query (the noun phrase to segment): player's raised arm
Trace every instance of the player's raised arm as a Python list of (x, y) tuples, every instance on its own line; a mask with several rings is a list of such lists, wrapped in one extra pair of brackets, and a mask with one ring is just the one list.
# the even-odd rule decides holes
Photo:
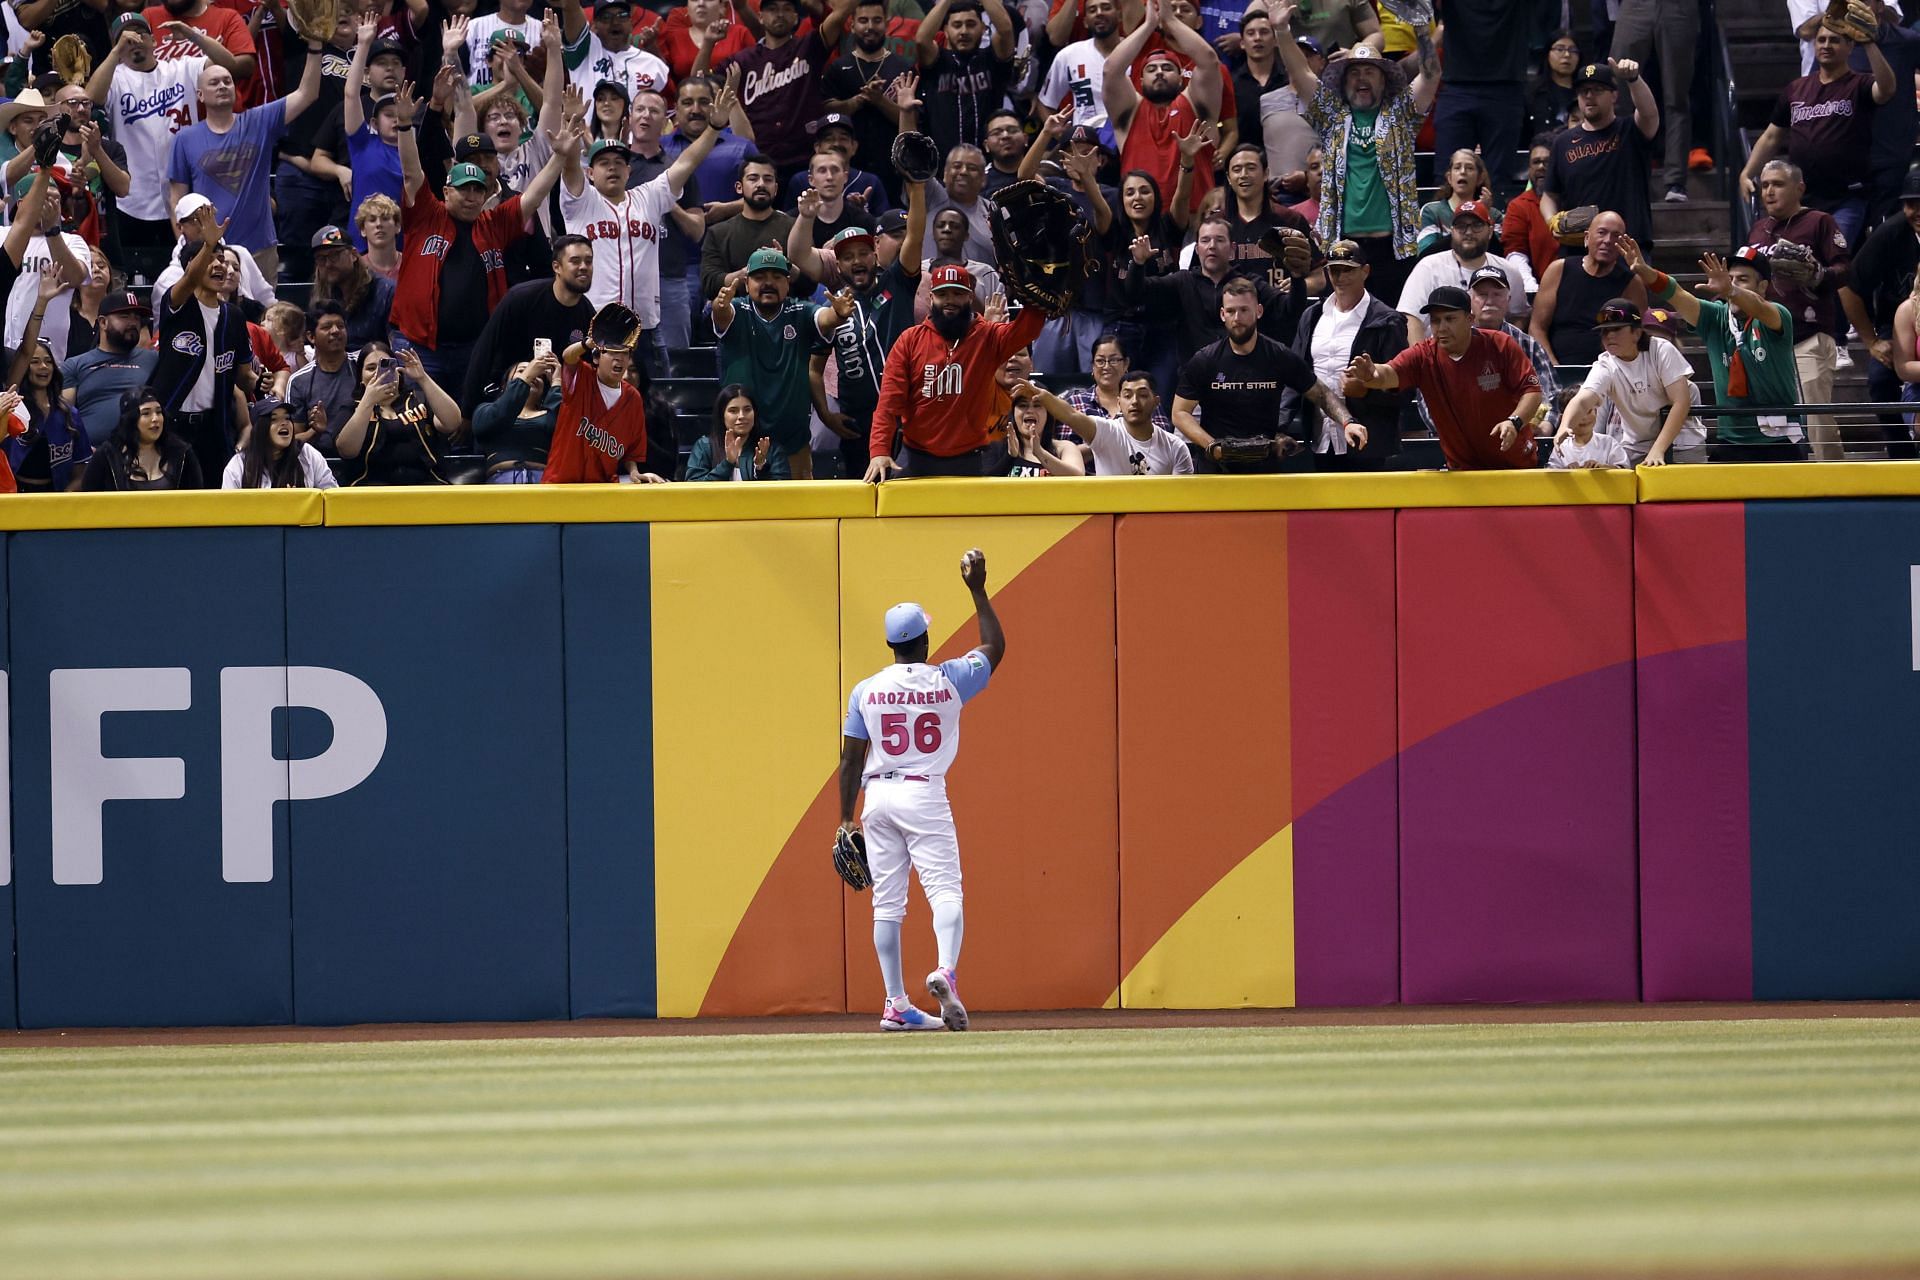
[(979, 649), (986, 658), (991, 668), (997, 670), (1004, 657), (1006, 646), (1005, 635), (987, 593), (986, 563), (984, 553), (977, 548), (969, 551), (962, 558), (961, 575), (973, 598), (980, 634)]

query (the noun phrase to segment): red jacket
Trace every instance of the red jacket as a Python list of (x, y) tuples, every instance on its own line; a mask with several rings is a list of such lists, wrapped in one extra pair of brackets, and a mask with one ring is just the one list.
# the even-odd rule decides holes
[[(436, 350), (441, 268), (456, 232), (455, 222), (440, 199), (424, 183), (403, 210), (402, 229), (405, 248), (390, 314), (392, 327), (417, 346)], [(489, 312), (500, 305), (508, 287), (504, 250), (527, 233), (518, 194), (485, 212), (472, 224), (472, 240), (485, 272)]]
[(940, 336), (929, 320), (908, 328), (889, 353), (870, 430), (870, 452), (873, 457), (892, 456), (896, 424), (908, 445), (919, 451), (943, 457), (958, 456), (987, 445), (994, 415), (995, 373), (1011, 355), (1035, 341), (1047, 318), (1037, 307), (1028, 306), (1013, 322), (989, 323), (977, 319), (957, 345)]

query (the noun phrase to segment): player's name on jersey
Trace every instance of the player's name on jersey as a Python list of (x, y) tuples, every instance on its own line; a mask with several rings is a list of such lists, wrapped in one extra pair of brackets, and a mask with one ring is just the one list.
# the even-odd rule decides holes
[(869, 691), (864, 701), (869, 705), (930, 705), (954, 700), (954, 694), (950, 689), (945, 688), (933, 691)]

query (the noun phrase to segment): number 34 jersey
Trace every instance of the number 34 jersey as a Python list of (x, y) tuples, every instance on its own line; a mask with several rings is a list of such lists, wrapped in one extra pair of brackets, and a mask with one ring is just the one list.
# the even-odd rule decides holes
[(843, 731), (845, 736), (870, 741), (863, 778), (891, 772), (930, 777), (944, 777), (958, 752), (961, 707), (986, 688), (993, 668), (978, 649), (942, 664), (893, 664), (858, 684), (853, 690)]

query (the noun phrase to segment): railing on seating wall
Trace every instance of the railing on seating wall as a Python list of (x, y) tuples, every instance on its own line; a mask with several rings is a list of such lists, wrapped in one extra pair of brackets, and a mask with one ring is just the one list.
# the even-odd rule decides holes
[(1712, 124), (1715, 157), (1718, 162), (1729, 209), (1731, 239), (1734, 244), (1744, 244), (1751, 228), (1753, 211), (1749, 202), (1741, 198), (1737, 183), (1737, 176), (1750, 153), (1750, 140), (1740, 124), (1733, 64), (1725, 37), (1718, 22), (1716, 0), (1702, 0), (1702, 38), (1708, 42), (1706, 53), (1711, 67), (1718, 73), (1718, 91), (1706, 104)]

